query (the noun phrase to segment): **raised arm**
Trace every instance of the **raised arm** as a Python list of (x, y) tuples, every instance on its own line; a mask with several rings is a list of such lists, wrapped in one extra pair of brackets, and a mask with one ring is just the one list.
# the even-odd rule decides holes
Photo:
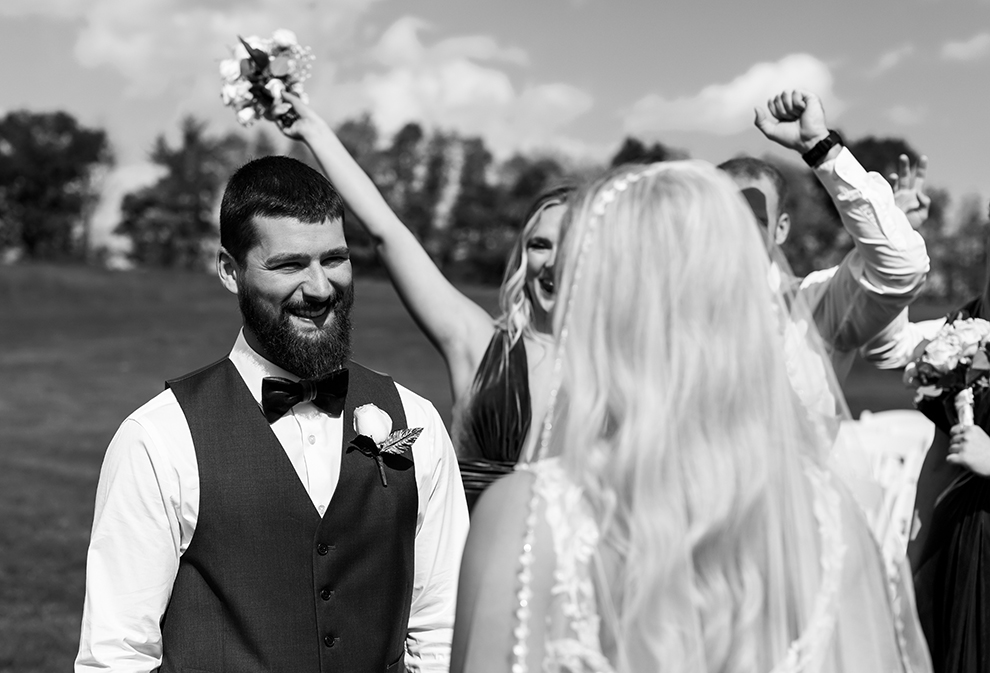
[[(842, 353), (842, 367), (836, 364), (840, 381), (851, 359), (851, 353), (871, 340), (918, 296), (929, 268), (929, 260), (924, 241), (895, 202), (891, 187), (881, 175), (867, 172), (846, 148), (836, 143), (813, 167), (816, 176), (830, 195), (855, 246), (839, 266), (811, 274), (802, 282), (801, 291), (813, 311), (819, 330), (835, 356)], [(758, 113), (757, 125), (771, 139), (805, 154), (828, 134), (821, 102), (812, 94), (794, 92), (771, 101), (770, 109), (774, 118)]]
[(403, 302), (417, 323), (443, 356), (451, 372), (455, 401), (469, 385), (494, 329), (492, 317), (445, 278), (412, 232), (399, 220), (370, 178), (351, 156), (327, 123), (297, 97), (287, 92), (284, 96), (294, 107), (300, 118), (291, 125), (282, 129), (286, 136), (305, 142), (319, 162), (325, 173), (375, 241), (378, 252)]

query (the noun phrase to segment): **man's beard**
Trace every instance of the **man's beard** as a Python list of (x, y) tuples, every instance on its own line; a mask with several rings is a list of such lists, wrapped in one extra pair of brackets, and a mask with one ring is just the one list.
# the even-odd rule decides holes
[[(284, 304), (275, 313), (261, 302), (250, 288), (245, 284), (238, 287), (238, 301), (245, 327), (255, 336), (268, 359), (285, 370), (305, 379), (321, 379), (344, 367), (351, 355), (351, 327), (350, 314), (354, 299), (353, 286), (349, 285), (329, 300), (328, 306), (309, 302), (292, 302)], [(293, 327), (290, 316), (291, 309), (329, 308), (327, 319), (322, 328), (309, 334), (303, 334)]]

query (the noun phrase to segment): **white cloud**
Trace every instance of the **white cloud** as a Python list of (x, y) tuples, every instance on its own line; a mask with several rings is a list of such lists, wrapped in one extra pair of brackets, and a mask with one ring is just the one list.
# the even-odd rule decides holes
[(61, 19), (69, 19), (84, 16), (89, 7), (93, 5), (95, 0), (5, 0), (0, 5), (0, 15), (16, 17), (27, 16), (43, 16)]
[(801, 89), (821, 96), (830, 120), (838, 116), (843, 106), (833, 92), (833, 76), (828, 66), (813, 56), (806, 54), (791, 54), (775, 62), (758, 63), (728, 83), (709, 85), (692, 96), (669, 98), (659, 94), (651, 94), (637, 101), (624, 115), (625, 131), (636, 134), (676, 131), (699, 131), (722, 135), (731, 135), (749, 128), (753, 122), (753, 107), (765, 105), (769, 98), (784, 90)]
[(385, 31), (372, 51), (372, 56), (382, 65), (390, 67), (399, 67), (414, 62), (424, 62), (443, 63), (450, 60), (463, 58), (486, 61), (499, 61), (521, 65), (528, 64), (528, 57), (524, 50), (517, 47), (501, 47), (494, 38), (485, 35), (461, 36), (444, 39), (429, 47), (425, 46), (420, 40), (419, 33), (430, 28), (427, 22), (412, 16), (407, 16), (397, 20)]
[(523, 65), (528, 61), (525, 52), (517, 48), (500, 46), (491, 36), (477, 36), (448, 38), (431, 45), (423, 44), (419, 34), (427, 25), (417, 19), (405, 16), (388, 28), (370, 54), (380, 68), (349, 81), (319, 84), (313, 91), (331, 89), (337, 116), (349, 116), (368, 108), (384, 135), (391, 134), (407, 122), (416, 121), (430, 127), (452, 129), (466, 135), (481, 135), (492, 150), (503, 155), (514, 150), (548, 146), (563, 138), (559, 130), (591, 108), (593, 100), (587, 92), (566, 83), (533, 83), (517, 88), (509, 75), (499, 64)]
[(927, 107), (923, 106), (917, 106), (895, 105), (885, 111), (885, 116), (893, 123), (900, 126), (914, 126), (923, 122), (927, 117)]
[(333, 121), (369, 110), (386, 135), (409, 121), (484, 137), (490, 148), (500, 154), (556, 142), (565, 126), (593, 106), (589, 93), (566, 83), (523, 82), (515, 80), (529, 64), (527, 53), (517, 46), (502, 44), (490, 35), (445, 36), (425, 43), (422, 37), (431, 26), (414, 17), (399, 18), (382, 32), (368, 21), (368, 10), (380, 0), (209, 0), (0, 0), (0, 16), (34, 15), (73, 20), (80, 26), (74, 49), (77, 61), (85, 67), (111, 69), (125, 79), (120, 98), (143, 99), (134, 106), (158, 105), (155, 133), (172, 130), (186, 113), (219, 125), (221, 131), (237, 129), (232, 112), (220, 105), (217, 66), (240, 35), (270, 35), (276, 27), (294, 29), (302, 44), (313, 46), (317, 59), (306, 88), (317, 110)]
[(944, 60), (957, 61), (971, 61), (979, 59), (990, 53), (990, 32), (983, 32), (967, 40), (949, 42), (942, 46), (941, 55)]
[(911, 44), (905, 44), (881, 55), (876, 64), (866, 72), (868, 77), (876, 77), (894, 68), (914, 53), (915, 47)]
[(126, 240), (114, 234), (113, 230), (120, 221), (120, 209), (123, 198), (126, 194), (154, 183), (163, 175), (164, 169), (160, 166), (147, 161), (134, 164), (115, 167), (103, 181), (100, 199), (92, 218), (92, 238), (91, 243), (95, 246), (105, 246), (116, 251), (126, 246)]
[(330, 50), (351, 47), (357, 22), (377, 0), (333, 0), (317, 3), (307, 0), (255, 0), (249, 3), (226, 0), (199, 2), (192, 0), (2, 0), (0, 14), (11, 16), (31, 15), (80, 20), (81, 26), (75, 46), (75, 57), (84, 67), (106, 67), (118, 72), (128, 80), (126, 95), (153, 98), (168, 93), (178, 98), (188, 97), (202, 83), (194, 74), (209, 71), (216, 81), (215, 64), (228, 55), (227, 48), (235, 43), (238, 35), (270, 35), (276, 28), (285, 27), (296, 31), (302, 43), (316, 46), (331, 45)]

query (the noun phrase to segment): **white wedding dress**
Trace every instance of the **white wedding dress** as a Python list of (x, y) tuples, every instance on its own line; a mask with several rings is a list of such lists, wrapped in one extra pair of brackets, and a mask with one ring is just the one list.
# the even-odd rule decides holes
[[(916, 615), (908, 575), (887, 573), (878, 549), (856, 505), (832, 476), (809, 463), (805, 469), (806, 489), (797, 489), (812, 496), (811, 505), (818, 528), (797, 544), (815, 552), (806, 558), (819, 558), (797, 581), (789, 584), (811, 586), (808, 605), (812, 606), (799, 633), (789, 634), (790, 647), (773, 668), (771, 673), (919, 672), (932, 670)], [(510, 670), (517, 673), (534, 670), (533, 650), (542, 651), (541, 670), (547, 673), (612, 673), (616, 669), (601, 647), (603, 630), (595, 579), (601, 568), (597, 561), (598, 528), (581, 490), (568, 476), (557, 459), (548, 459), (519, 467), (533, 475), (526, 539), (516, 542), (522, 550), (519, 574), (510, 668), (504, 656), (487, 656), (481, 660), (496, 662), (486, 670)], [(530, 572), (528, 554), (533, 547), (548, 549), (547, 541), (538, 539), (541, 531), (551, 536), (555, 559), (552, 573)]]

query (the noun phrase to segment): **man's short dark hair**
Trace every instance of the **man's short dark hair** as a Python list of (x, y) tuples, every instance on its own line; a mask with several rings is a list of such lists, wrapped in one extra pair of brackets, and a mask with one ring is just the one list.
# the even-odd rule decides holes
[(769, 179), (777, 192), (778, 200), (778, 211), (782, 213), (788, 193), (786, 180), (780, 170), (770, 162), (750, 156), (740, 156), (727, 160), (717, 167), (730, 175), (730, 176), (755, 180), (765, 177)]
[(284, 156), (267, 156), (249, 162), (237, 170), (228, 182), (222, 199), (220, 211), (220, 243), (238, 264), (243, 264), (248, 252), (257, 243), (258, 235), (252, 220), (256, 216), (276, 218), (293, 218), (306, 223), (320, 223), (343, 218), (343, 200), (325, 176), (298, 160)]

